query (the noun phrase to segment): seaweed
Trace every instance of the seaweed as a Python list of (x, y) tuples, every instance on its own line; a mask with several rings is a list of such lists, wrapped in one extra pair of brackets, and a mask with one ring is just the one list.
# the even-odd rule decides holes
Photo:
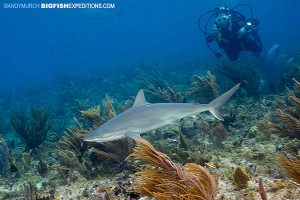
[(217, 188), (216, 177), (209, 173), (207, 169), (199, 165), (188, 163), (181, 167), (180, 165), (176, 164), (166, 155), (158, 151), (147, 141), (143, 139), (136, 139), (137, 145), (134, 150), (134, 152), (131, 156), (136, 160), (148, 163), (143, 165), (144, 170), (137, 172), (137, 188), (139, 193), (159, 200), (172, 199), (203, 199), (212, 200), (216, 198)]
[(45, 140), (50, 129), (50, 124), (48, 120), (49, 118), (49, 112), (45, 109), (41, 107), (32, 107), (31, 109), (30, 116), (24, 111), (26, 110), (15, 111), (12, 115), (11, 119), (11, 123), (13, 127), (18, 134), (20, 136), (25, 140), (28, 148), (31, 149), (38, 148), (40, 144), (42, 144)]
[(192, 96), (196, 101), (196, 102), (203, 103), (207, 103), (214, 99), (218, 96), (218, 86), (216, 81), (216, 77), (209, 71), (207, 71), (207, 75), (203, 76), (194, 75), (194, 80), (192, 84), (187, 93), (188, 96)]

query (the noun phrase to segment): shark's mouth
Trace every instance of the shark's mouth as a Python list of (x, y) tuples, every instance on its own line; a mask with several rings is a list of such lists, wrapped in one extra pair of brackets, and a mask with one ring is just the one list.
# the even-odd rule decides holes
[(110, 133), (101, 134), (97, 134), (93, 132), (92, 132), (88, 134), (83, 137), (83, 140), (87, 142), (108, 142), (124, 138), (126, 136), (123, 134), (119, 134), (114, 132)]

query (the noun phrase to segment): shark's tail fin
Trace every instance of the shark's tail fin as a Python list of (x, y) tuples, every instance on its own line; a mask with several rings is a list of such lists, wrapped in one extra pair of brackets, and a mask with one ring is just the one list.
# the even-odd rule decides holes
[(209, 108), (209, 110), (217, 119), (222, 120), (223, 120), (223, 117), (221, 116), (220, 109), (233, 94), (239, 89), (240, 85), (240, 83), (239, 83), (229, 90), (223, 94), (212, 101), (208, 104)]

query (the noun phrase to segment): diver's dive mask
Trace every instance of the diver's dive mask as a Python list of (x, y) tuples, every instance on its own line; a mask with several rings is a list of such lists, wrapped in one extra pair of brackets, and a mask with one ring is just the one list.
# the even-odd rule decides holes
[(218, 28), (223, 29), (231, 29), (231, 15), (226, 13), (220, 13), (215, 20), (215, 22)]

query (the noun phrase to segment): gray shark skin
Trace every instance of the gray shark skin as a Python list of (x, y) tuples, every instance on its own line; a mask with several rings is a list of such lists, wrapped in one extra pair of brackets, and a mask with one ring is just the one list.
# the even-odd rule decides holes
[(178, 120), (182, 118), (206, 111), (210, 111), (217, 119), (222, 120), (222, 117), (219, 111), (223, 105), (239, 88), (240, 84), (238, 84), (223, 94), (212, 101), (208, 104), (180, 103), (156, 103), (154, 104), (148, 103), (145, 99), (143, 90), (140, 90), (137, 95), (133, 107), (121, 113), (85, 136), (83, 139), (84, 141), (93, 142), (107, 142), (116, 140), (121, 139), (127, 137), (136, 138), (140, 138), (140, 134), (153, 130), (157, 129), (164, 126), (168, 124), (174, 123)]

